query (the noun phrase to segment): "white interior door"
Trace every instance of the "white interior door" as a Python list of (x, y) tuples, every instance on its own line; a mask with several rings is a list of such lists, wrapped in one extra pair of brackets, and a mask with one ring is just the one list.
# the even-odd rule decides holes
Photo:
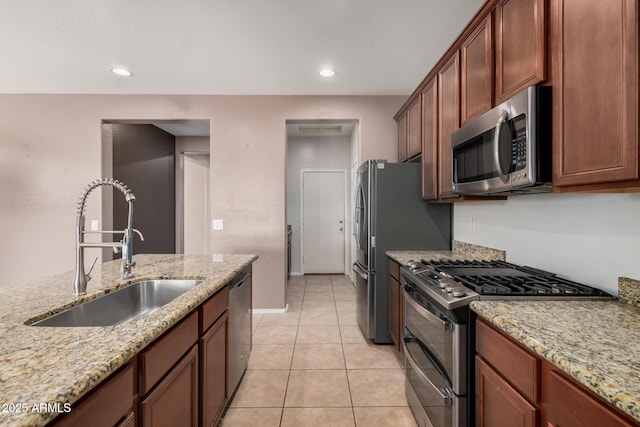
[(209, 159), (209, 154), (185, 154), (184, 159), (184, 229), (183, 233), (184, 239), (184, 254), (206, 254), (209, 252), (208, 215), (208, 203), (209, 175), (208, 171)]
[(303, 238), (302, 269), (305, 274), (345, 274), (345, 211), (346, 171), (302, 171), (302, 231)]

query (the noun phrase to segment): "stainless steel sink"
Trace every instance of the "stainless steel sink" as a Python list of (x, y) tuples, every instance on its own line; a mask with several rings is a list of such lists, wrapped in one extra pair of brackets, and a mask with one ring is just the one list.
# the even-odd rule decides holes
[(135, 283), (129, 286), (61, 312), (32, 324), (34, 326), (74, 327), (91, 326), (112, 326), (138, 319), (162, 307), (202, 282), (201, 280), (166, 280), (148, 280)]

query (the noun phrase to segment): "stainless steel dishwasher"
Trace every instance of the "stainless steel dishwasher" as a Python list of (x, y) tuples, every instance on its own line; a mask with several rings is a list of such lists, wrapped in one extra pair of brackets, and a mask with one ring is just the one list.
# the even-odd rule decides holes
[(227, 385), (229, 396), (233, 395), (244, 373), (247, 368), (249, 356), (251, 350), (252, 294), (252, 272), (251, 265), (241, 271), (229, 284), (228, 350), (228, 376)]

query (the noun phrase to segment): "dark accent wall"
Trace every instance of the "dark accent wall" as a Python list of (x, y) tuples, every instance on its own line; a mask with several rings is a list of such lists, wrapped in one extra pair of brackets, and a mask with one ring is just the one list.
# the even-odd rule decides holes
[[(125, 183), (133, 192), (136, 197), (133, 213), (133, 227), (138, 229), (143, 233), (145, 240), (141, 242), (136, 235), (134, 242), (134, 253), (175, 253), (175, 137), (168, 133), (152, 125), (142, 124), (112, 124), (113, 144), (113, 177)], [(114, 230), (120, 230), (126, 228), (128, 207), (123, 197), (114, 193), (113, 212)]]

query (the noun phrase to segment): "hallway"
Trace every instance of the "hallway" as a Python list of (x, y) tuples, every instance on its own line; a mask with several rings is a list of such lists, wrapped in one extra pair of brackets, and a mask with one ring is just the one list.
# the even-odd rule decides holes
[(391, 346), (367, 344), (356, 323), (355, 291), (347, 275), (312, 275), (308, 276), (291, 276), (286, 291), (289, 312), (285, 314), (260, 314), (253, 317), (253, 347), (247, 372), (222, 421), (224, 427), (257, 426), (265, 427), (344, 426), (373, 427), (394, 426), (403, 427), (416, 425), (405, 398), (403, 373)]

